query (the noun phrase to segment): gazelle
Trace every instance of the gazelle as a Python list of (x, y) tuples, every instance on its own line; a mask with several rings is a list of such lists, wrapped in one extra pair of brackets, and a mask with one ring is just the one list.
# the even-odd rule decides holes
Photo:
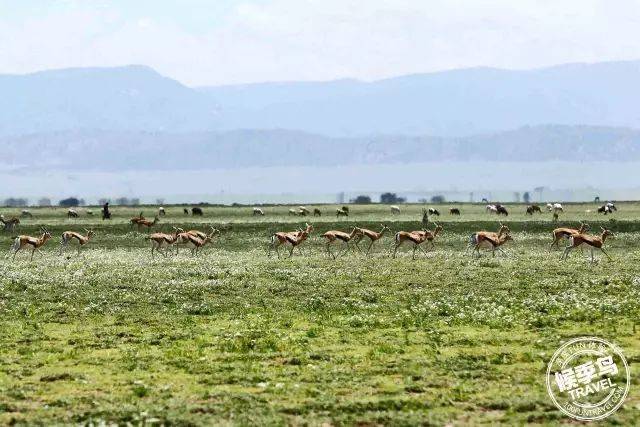
[(76, 241), (78, 245), (77, 250), (78, 254), (80, 254), (81, 247), (88, 243), (95, 234), (93, 230), (89, 230), (85, 229), (86, 236), (76, 232), (70, 231), (66, 231), (62, 234), (59, 255), (61, 255), (71, 241)]
[(287, 243), (291, 244), (291, 248), (289, 252), (289, 257), (292, 257), (293, 252), (295, 248), (300, 246), (303, 242), (307, 240), (310, 232), (310, 228), (308, 226), (307, 229), (301, 231), (295, 235), (287, 235), (286, 238)]
[(423, 243), (427, 240), (426, 233), (400, 231), (395, 234), (395, 245), (393, 253), (393, 258), (396, 258), (396, 254), (399, 247), (406, 242), (409, 242), (413, 244), (413, 248), (412, 259), (416, 260), (415, 259), (415, 253), (417, 248)]
[(553, 241), (550, 246), (549, 251), (555, 246), (559, 249), (559, 241), (564, 238), (568, 239), (574, 234), (582, 234), (586, 232), (590, 228), (588, 224), (581, 222), (579, 229), (565, 228), (557, 228), (553, 230)]
[[(189, 246), (192, 250), (192, 254), (194, 253), (194, 249), (196, 249), (196, 255), (199, 248), (212, 241), (213, 236), (219, 233), (220, 231), (214, 227), (210, 226), (211, 232), (208, 234), (198, 230), (190, 230), (186, 232), (180, 230), (176, 239), (176, 256), (179, 252), (179, 246)], [(198, 240), (204, 243), (196, 248), (197, 241), (194, 241), (189, 238), (189, 236), (195, 237)]]
[(11, 249), (14, 253), (12, 259), (14, 259), (18, 251), (28, 246), (32, 248), (31, 256), (30, 258), (32, 261), (34, 253), (36, 250), (40, 251), (40, 248), (52, 237), (50, 232), (43, 228), (41, 228), (42, 235), (39, 237), (34, 237), (26, 235), (22, 235), (15, 237), (14, 243), (12, 244)]
[[(305, 229), (291, 232), (278, 232), (274, 233), (271, 237), (269, 246), (268, 255), (270, 255), (272, 250), (276, 250), (278, 257), (280, 257), (279, 248), (282, 244), (291, 243), (290, 238), (292, 237), (297, 239), (302, 233), (306, 233), (307, 237), (313, 230), (313, 226), (307, 223)], [(299, 244), (294, 245), (299, 247)]]
[(424, 234), (426, 238), (426, 242), (427, 240), (431, 245), (432, 250), (435, 246), (434, 241), (436, 237), (443, 229), (443, 227), (434, 222), (435, 227), (433, 231), (427, 230), (418, 231), (414, 231), (413, 233), (420, 234)]
[(476, 234), (476, 241), (474, 251), (480, 256), (480, 247), (491, 249), (492, 250), (492, 254), (495, 258), (495, 252), (498, 248), (502, 253), (506, 255), (506, 252), (500, 247), (508, 241), (513, 240), (513, 239), (509, 233), (504, 234), (500, 235), (497, 239), (490, 235), (494, 233), (486, 233), (480, 232)]
[(144, 220), (146, 218), (143, 216), (143, 212), (141, 211), (139, 215), (140, 216), (132, 217), (130, 220), (130, 226), (132, 227), (135, 225), (139, 225), (140, 221)]
[(330, 245), (339, 240), (345, 243), (346, 245), (345, 251), (342, 253), (346, 253), (350, 247), (349, 242), (357, 235), (361, 235), (362, 231), (355, 226), (350, 234), (341, 231), (335, 230), (331, 230), (326, 232), (322, 235), (326, 240), (326, 249), (327, 253), (335, 259), (337, 257), (330, 251)]
[(139, 230), (143, 227), (147, 227), (147, 230), (149, 230), (159, 222), (159, 220), (158, 216), (154, 216), (154, 221), (150, 221), (146, 219), (142, 219), (138, 221), (137, 225)]
[(482, 231), (474, 233), (469, 237), (469, 242), (465, 252), (466, 254), (470, 248), (474, 247), (477, 243), (477, 237), (479, 234), (483, 234), (492, 239), (497, 241), (503, 234), (509, 234), (510, 230), (508, 226), (502, 223), (499, 223), (500, 225), (498, 232), (490, 232)]
[(154, 257), (154, 252), (156, 251), (162, 253), (166, 258), (167, 254), (165, 249), (164, 253), (161, 249), (166, 248), (173, 244), (177, 241), (179, 234), (185, 232), (182, 229), (174, 227), (174, 231), (172, 234), (160, 233), (153, 233), (145, 238), (150, 240), (152, 248), (152, 257)]
[(14, 231), (17, 226), (20, 222), (19, 218), (15, 217), (14, 217), (7, 219), (2, 215), (0, 213), (0, 220), (3, 224), (3, 230), (6, 231)]
[(369, 246), (367, 247), (366, 254), (368, 255), (373, 246), (376, 241), (382, 238), (386, 231), (392, 231), (385, 224), (381, 224), (382, 228), (379, 233), (368, 229), (360, 228), (361, 233), (354, 239), (354, 243), (359, 249), (359, 243), (364, 237), (368, 237), (370, 240)]
[(613, 260), (603, 248), (605, 241), (608, 236), (615, 237), (613, 233), (609, 230), (601, 227), (602, 232), (600, 236), (593, 236), (582, 234), (572, 234), (569, 238), (569, 245), (565, 249), (561, 259), (567, 259), (569, 252), (573, 249), (582, 245), (586, 245), (590, 247), (591, 251), (591, 262), (594, 262), (594, 248), (596, 248), (606, 255), (609, 260)]

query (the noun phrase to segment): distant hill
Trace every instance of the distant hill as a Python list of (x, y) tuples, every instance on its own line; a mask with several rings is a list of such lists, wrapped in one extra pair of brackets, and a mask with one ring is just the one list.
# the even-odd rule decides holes
[(171, 133), (225, 131), (244, 129), (286, 129), (336, 137), (361, 137), (373, 135), (409, 135), (466, 136), (548, 124), (606, 126), (640, 128), (640, 61), (572, 64), (525, 71), (478, 68), (412, 75), (371, 82), (354, 81), (270, 83), (203, 88), (189, 88), (144, 66), (55, 70), (25, 75), (0, 75), (0, 136), (66, 131), (151, 132)]
[(0, 138), (3, 149), (2, 163), (29, 166), (35, 165), (40, 169), (55, 168), (71, 170), (176, 170), (284, 166), (323, 166), (413, 163), (452, 161), (482, 161), (486, 160), (516, 162), (566, 160), (577, 161), (640, 161), (640, 131), (623, 128), (554, 125), (548, 126), (522, 127), (516, 130), (468, 137), (445, 138), (439, 137), (385, 136), (346, 138), (329, 137), (297, 131), (277, 130), (242, 130), (225, 132), (153, 133), (149, 132), (79, 131), (50, 133)]

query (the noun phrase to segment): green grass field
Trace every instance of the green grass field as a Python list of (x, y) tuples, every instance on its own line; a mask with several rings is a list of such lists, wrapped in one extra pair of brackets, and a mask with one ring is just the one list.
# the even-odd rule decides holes
[[(0, 257), (0, 423), (72, 423), (259, 424), (362, 425), (385, 424), (554, 424), (571, 421), (554, 406), (545, 389), (546, 365), (554, 351), (571, 336), (594, 335), (615, 342), (623, 349), (632, 369), (632, 389), (623, 407), (603, 424), (639, 425), (638, 362), (640, 358), (640, 203), (620, 203), (614, 216), (594, 214), (595, 204), (569, 204), (556, 224), (548, 213), (526, 217), (524, 205), (506, 205), (512, 214), (505, 219), (515, 240), (507, 244), (508, 257), (485, 254), (477, 260), (464, 253), (468, 236), (472, 231), (497, 230), (497, 218), (485, 213), (483, 205), (460, 204), (461, 217), (448, 216), (448, 205), (439, 206), (444, 233), (436, 239), (436, 248), (413, 261), (408, 246), (396, 260), (389, 256), (393, 236), (387, 235), (369, 256), (348, 253), (334, 261), (325, 255), (320, 235), (331, 228), (349, 231), (355, 225), (378, 230), (384, 221), (394, 231), (420, 229), (421, 205), (403, 205), (401, 215), (392, 216), (387, 205), (352, 206), (349, 218), (336, 219), (334, 206), (319, 206), (326, 214), (319, 218), (287, 216), (288, 206), (265, 207), (265, 217), (252, 217), (250, 207), (204, 207), (204, 218), (184, 217), (181, 207), (169, 207), (155, 230), (171, 231), (172, 226), (206, 229), (211, 224), (224, 231), (195, 258), (184, 248), (178, 256), (152, 258), (145, 234), (129, 228), (128, 219), (143, 210), (152, 219), (156, 207), (113, 208), (113, 220), (103, 222), (96, 207), (93, 216), (67, 220), (64, 209), (31, 209), (34, 218), (22, 220), (19, 234), (34, 234), (43, 225), (55, 236), (30, 263), (28, 252), (19, 252), (15, 261)], [(607, 225), (617, 236), (605, 243), (613, 262), (596, 253), (598, 261), (592, 264), (587, 253), (573, 252), (567, 261), (560, 262), (560, 251), (548, 251), (553, 227), (564, 225), (577, 226), (580, 219), (588, 222), (594, 232)], [(307, 220), (316, 230), (293, 258), (266, 257), (269, 234), (301, 227)], [(62, 231), (92, 228), (98, 234), (79, 257), (72, 249), (64, 256), (56, 255)], [(8, 250), (13, 233), (2, 233), (0, 245)], [(0, 209), (5, 216), (16, 215), (19, 210)]]

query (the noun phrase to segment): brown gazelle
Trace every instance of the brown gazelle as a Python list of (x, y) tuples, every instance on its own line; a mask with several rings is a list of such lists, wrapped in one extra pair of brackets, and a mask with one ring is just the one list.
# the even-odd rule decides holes
[[(204, 232), (197, 230), (190, 230), (186, 232), (181, 230), (180, 234), (188, 234), (194, 236), (203, 241), (208, 238), (207, 242), (210, 242), (212, 240), (213, 236), (220, 233), (220, 231), (212, 226), (210, 226), (211, 233), (208, 235)], [(178, 236), (176, 243), (176, 254), (180, 253), (179, 252), (179, 246), (184, 245), (189, 246), (193, 246), (187, 236)]]
[(550, 246), (549, 251), (555, 246), (559, 249), (559, 241), (564, 238), (564, 239), (568, 239), (574, 234), (582, 234), (589, 230), (589, 225), (583, 222), (581, 222), (579, 229), (565, 228), (557, 228), (553, 230), (553, 241)]
[(153, 221), (150, 221), (146, 219), (142, 219), (138, 221), (137, 225), (139, 231), (142, 227), (146, 227), (148, 231), (159, 222), (159, 217), (155, 216)]
[(369, 246), (367, 247), (366, 254), (368, 255), (374, 243), (383, 237), (386, 231), (392, 231), (385, 224), (381, 224), (382, 228), (380, 232), (376, 232), (365, 228), (360, 228), (361, 232), (358, 236), (356, 236), (354, 240), (354, 244), (359, 248), (359, 244), (361, 240), (365, 237), (369, 238), (370, 240)]
[(420, 234), (424, 234), (426, 238), (426, 242), (427, 240), (431, 245), (432, 250), (435, 246), (434, 241), (436, 237), (443, 229), (443, 227), (438, 224), (434, 222), (435, 227), (433, 231), (427, 230), (417, 231), (411, 232), (413, 233)]
[(480, 258), (480, 248), (484, 248), (491, 249), (492, 254), (495, 258), (495, 253), (496, 249), (500, 250), (504, 254), (506, 255), (506, 252), (501, 247), (508, 241), (512, 241), (513, 239), (509, 233), (497, 235), (497, 239), (493, 233), (477, 232), (479, 233), (475, 233), (475, 241), (474, 250)]
[(130, 226), (132, 227), (135, 225), (139, 226), (140, 221), (145, 220), (145, 216), (144, 218), (142, 210), (139, 215), (139, 216), (131, 218), (130, 221)]
[(469, 237), (469, 242), (465, 251), (467, 254), (470, 248), (474, 248), (477, 242), (476, 236), (479, 234), (483, 234), (487, 237), (495, 241), (500, 238), (503, 234), (507, 234), (511, 232), (508, 226), (500, 222), (500, 226), (498, 232), (492, 232), (482, 231), (474, 233)]
[(214, 229), (211, 233), (203, 238), (198, 237), (198, 235), (188, 232), (178, 233), (177, 238), (177, 244), (183, 244), (190, 248), (192, 255), (197, 255), (200, 249), (204, 246), (211, 241), (216, 231), (218, 230)]
[(400, 231), (395, 234), (395, 245), (393, 253), (393, 258), (396, 258), (396, 254), (399, 247), (406, 242), (409, 242), (413, 244), (413, 248), (412, 259), (415, 259), (415, 253), (417, 248), (428, 239), (426, 233)]
[(174, 231), (172, 234), (162, 233), (153, 233), (146, 237), (146, 239), (150, 240), (152, 249), (152, 257), (154, 257), (155, 251), (160, 252), (163, 256), (167, 257), (167, 250), (162, 251), (163, 248), (167, 248), (172, 244), (176, 243), (179, 234), (185, 232), (182, 229), (174, 227)]
[(88, 243), (95, 234), (93, 230), (89, 230), (85, 229), (86, 236), (76, 232), (70, 231), (65, 231), (62, 235), (61, 239), (61, 243), (59, 252), (60, 256), (66, 248), (70, 242), (74, 241), (78, 243), (77, 250), (78, 254), (80, 254), (81, 247)]
[(343, 254), (347, 252), (350, 247), (349, 242), (357, 235), (361, 235), (362, 231), (358, 228), (354, 227), (351, 233), (346, 233), (341, 231), (335, 230), (331, 230), (326, 232), (322, 235), (326, 240), (326, 250), (329, 255), (335, 259), (336, 257), (330, 249), (331, 244), (337, 241), (343, 241), (346, 245)]
[(603, 246), (607, 237), (615, 237), (613, 233), (609, 230), (601, 227), (602, 232), (600, 236), (596, 236), (574, 233), (569, 238), (569, 245), (565, 249), (561, 259), (567, 259), (569, 252), (573, 249), (585, 245), (590, 247), (591, 251), (591, 262), (594, 262), (594, 248), (598, 249), (607, 256), (610, 261), (612, 259), (604, 249)]
[(41, 233), (42, 233), (40, 237), (35, 237), (24, 235), (16, 236), (14, 242), (10, 250), (14, 251), (13, 258), (14, 260), (18, 251), (26, 247), (30, 247), (32, 250), (30, 259), (32, 260), (34, 253), (36, 250), (40, 251), (40, 249), (51, 237), (51, 233), (45, 229), (41, 227)]
[[(280, 257), (279, 248), (281, 245), (289, 243), (288, 237), (293, 237), (297, 238), (304, 232), (306, 232), (307, 236), (313, 231), (313, 226), (307, 223), (305, 223), (306, 229), (304, 230), (300, 229), (296, 231), (284, 232), (277, 232), (271, 235), (269, 248), (267, 254), (270, 256), (272, 250), (276, 250), (278, 257)], [(300, 245), (294, 245), (298, 247)]]

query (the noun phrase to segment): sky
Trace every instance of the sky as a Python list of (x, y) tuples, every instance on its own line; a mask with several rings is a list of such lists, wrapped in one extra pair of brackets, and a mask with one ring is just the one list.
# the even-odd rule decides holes
[(269, 81), (322, 80), (353, 78), (370, 81), (399, 75), (480, 66), (523, 69), (564, 63), (640, 59), (640, 0), (423, 0), (65, 0), (0, 0), (0, 73), (25, 73), (56, 68), (142, 64), (191, 86), (219, 85)]

